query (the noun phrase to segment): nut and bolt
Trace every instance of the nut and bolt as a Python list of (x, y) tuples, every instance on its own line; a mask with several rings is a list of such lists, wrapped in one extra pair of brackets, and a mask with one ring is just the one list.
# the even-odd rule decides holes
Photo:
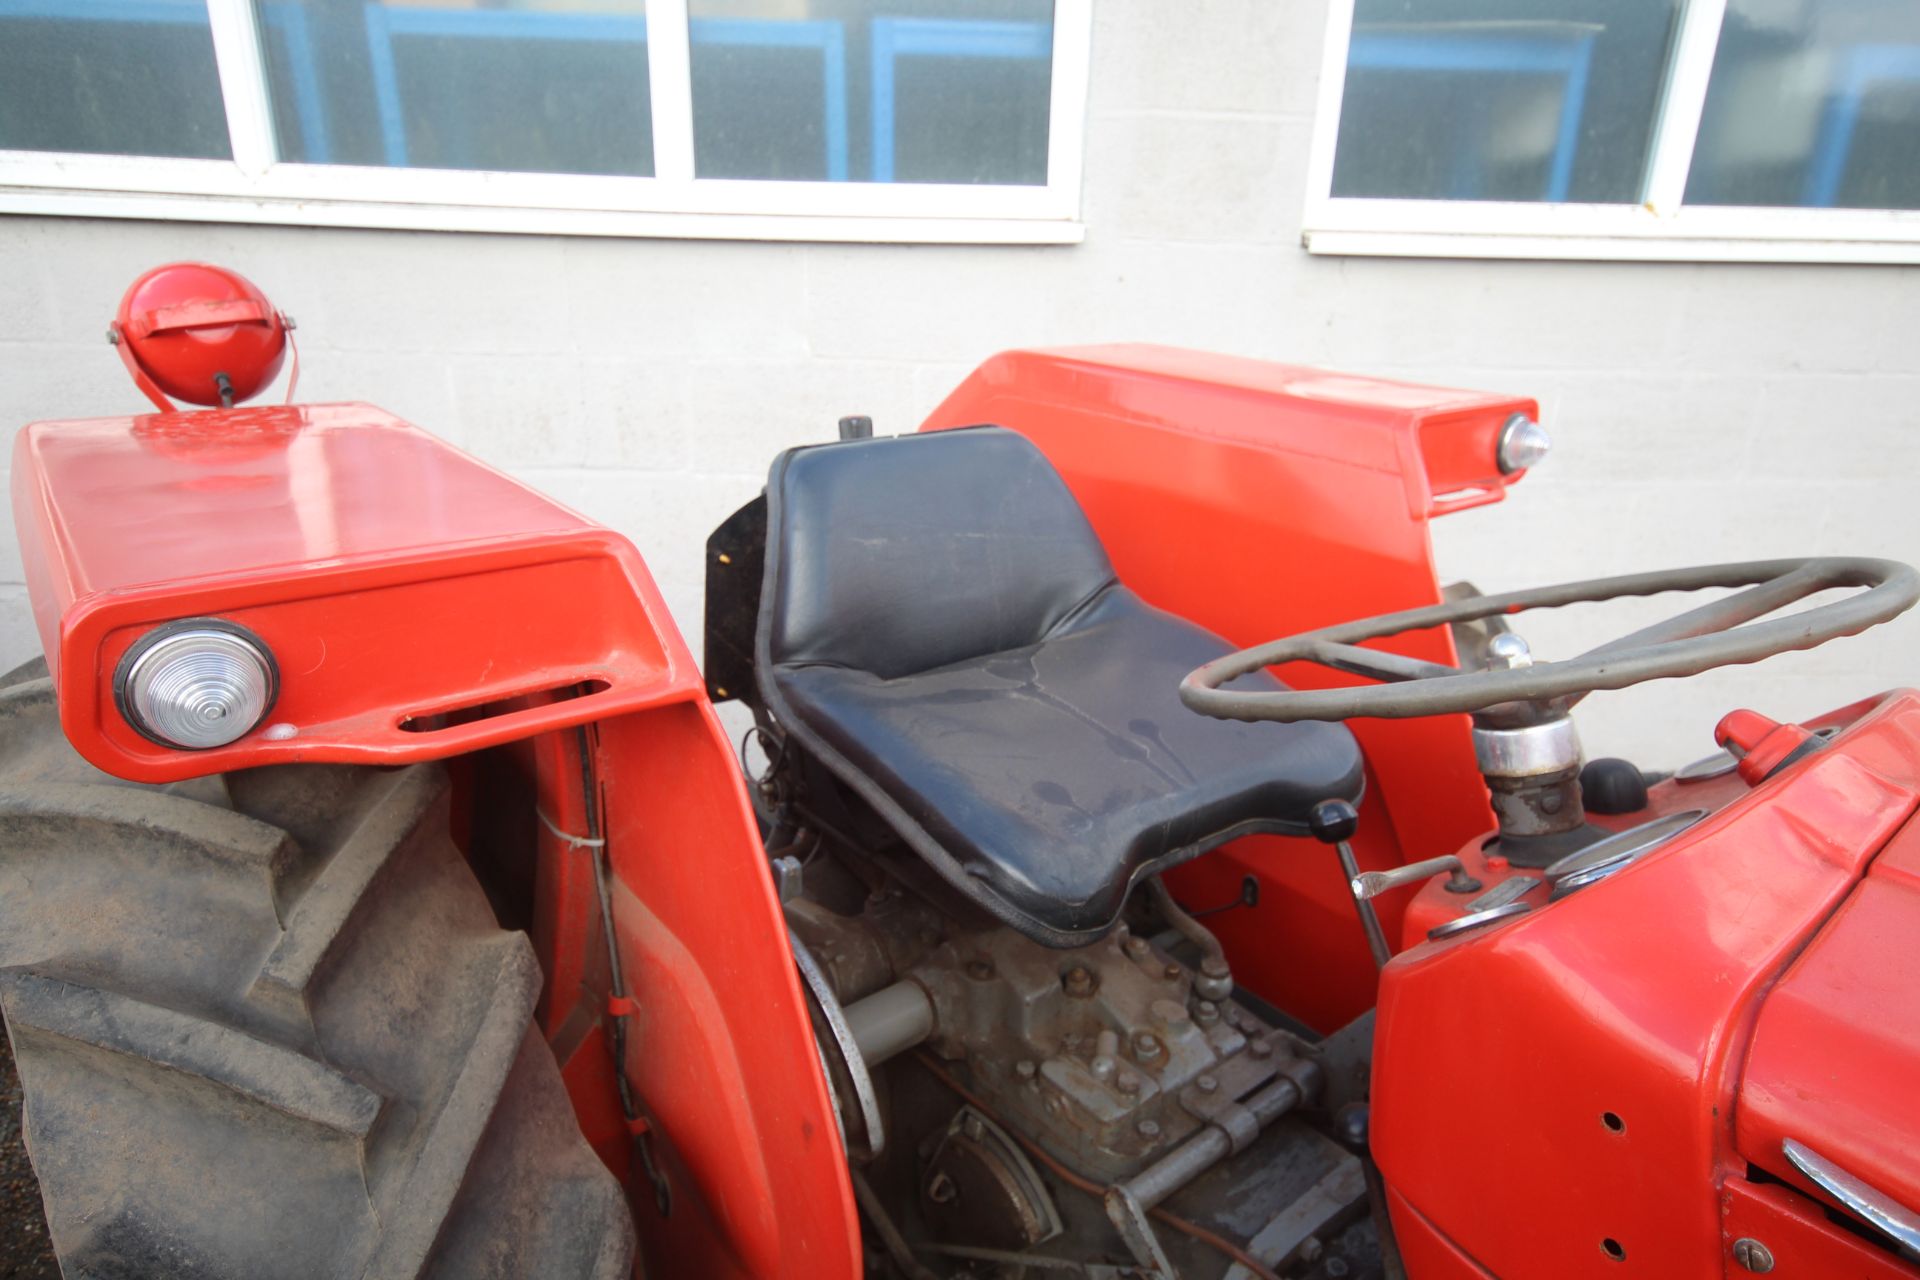
[(1164, 1052), (1159, 1039), (1149, 1032), (1141, 1031), (1134, 1034), (1132, 1038), (1132, 1046), (1135, 1056), (1142, 1061), (1148, 1061), (1158, 1058)]
[(1220, 1011), (1218, 1005), (1211, 1001), (1201, 1000), (1194, 1007), (1194, 1019), (1201, 1024), (1210, 1024), (1216, 1022), (1220, 1017)]
[(983, 958), (978, 958), (966, 962), (965, 971), (970, 978), (977, 980), (986, 980), (992, 978), (995, 973), (994, 965), (990, 960)]
[(1032, 1081), (1037, 1074), (1038, 1068), (1036, 1063), (1029, 1059), (1022, 1059), (1015, 1066), (1016, 1075), (1023, 1081)]
[(1218, 1087), (1218, 1080), (1211, 1075), (1202, 1075), (1197, 1078), (1195, 1083), (1200, 1092), (1208, 1094), (1214, 1093)]
[(1775, 1260), (1769, 1248), (1756, 1239), (1744, 1237), (1733, 1243), (1732, 1254), (1734, 1261), (1749, 1272), (1760, 1274), (1771, 1272), (1775, 1266)]
[(1263, 1059), (1271, 1056), (1273, 1049), (1271, 1042), (1263, 1039), (1257, 1039), (1250, 1042), (1249, 1051), (1253, 1057)]
[(1161, 1131), (1158, 1123), (1150, 1119), (1142, 1119), (1137, 1123), (1136, 1130), (1140, 1137), (1149, 1140), (1157, 1139)]
[(1093, 975), (1085, 966), (1075, 965), (1063, 976), (1063, 988), (1069, 997), (1082, 999), (1091, 997), (1095, 988), (1095, 980)]
[(1181, 966), (1176, 963), (1168, 963), (1164, 968), (1163, 973), (1165, 978), (1169, 980), (1180, 980), (1183, 976), (1184, 972)]
[(1122, 1094), (1131, 1095), (1139, 1093), (1141, 1088), (1141, 1077), (1129, 1071), (1123, 1071), (1118, 1076), (1115, 1082), (1118, 1089)]
[(1129, 957), (1137, 961), (1146, 959), (1150, 955), (1151, 947), (1144, 939), (1136, 937), (1129, 937), (1123, 945), (1126, 953)]

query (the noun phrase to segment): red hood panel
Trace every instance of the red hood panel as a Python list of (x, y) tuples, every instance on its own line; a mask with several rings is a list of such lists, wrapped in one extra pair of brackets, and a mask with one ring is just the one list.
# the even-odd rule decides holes
[(1736, 1136), (1739, 1150), (1750, 1162), (1806, 1190), (1812, 1187), (1782, 1155), (1782, 1140), (1792, 1137), (1905, 1206), (1920, 1207), (1920, 1109), (1914, 1105), (1920, 1085), (1920, 823), (1909, 823), (1889, 842), (1864, 879), (1770, 993), (1761, 1008), (1737, 1101)]

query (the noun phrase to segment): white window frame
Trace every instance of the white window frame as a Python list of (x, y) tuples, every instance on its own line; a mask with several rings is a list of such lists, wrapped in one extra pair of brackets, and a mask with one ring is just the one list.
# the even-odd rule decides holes
[(645, 14), (656, 176), (641, 178), (299, 164), (278, 161), (256, 13), (252, 0), (207, 0), (233, 155), (230, 161), (0, 150), (0, 213), (434, 230), (761, 240), (1042, 244), (1082, 241), (1080, 206), (1093, 0), (1055, 0), (1047, 180), (1044, 186), (696, 179), (686, 0), (648, 0)]
[(1303, 243), (1314, 254), (1483, 258), (1880, 263), (1920, 263), (1920, 211), (1683, 206), (1682, 199), (1728, 0), (1682, 0), (1664, 91), (1655, 119), (1651, 157), (1641, 203), (1630, 205), (1333, 197), (1332, 182), (1355, 0), (1331, 0), (1303, 220)]

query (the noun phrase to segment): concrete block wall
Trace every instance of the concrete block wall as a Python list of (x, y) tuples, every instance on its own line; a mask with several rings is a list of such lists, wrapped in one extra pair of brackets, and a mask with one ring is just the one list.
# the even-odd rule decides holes
[[(1084, 245), (1048, 248), (781, 245), (433, 234), (0, 217), (0, 424), (141, 410), (102, 336), (121, 290), (140, 269), (169, 258), (203, 258), (237, 266), (301, 321), (304, 399), (369, 399), (437, 432), (634, 538), (684, 626), (697, 636), (705, 533), (758, 488), (771, 454), (791, 443), (829, 438), (841, 413), (871, 413), (882, 432), (910, 429), (983, 356), (1012, 345), (1145, 340), (1538, 396), (1559, 450), (1502, 505), (1445, 518), (1434, 529), (1442, 571), (1492, 590), (1688, 563), (1842, 551), (1920, 561), (1920, 504), (1913, 491), (1920, 444), (1920, 279), (1911, 268), (1314, 259), (1298, 243), (1324, 16), (1319, 5), (1223, 0), (1190, 5), (1104, 0), (1098, 7), (1087, 145)], [(1579, 713), (1589, 749), (1668, 768), (1710, 750), (1711, 723), (1732, 704), (1798, 717), (1901, 682), (1919, 683), (1920, 622), (1909, 618), (1862, 638), (1750, 668), (1593, 698)], [(1524, 628), (1545, 654), (1568, 654), (1674, 606), (1661, 601), (1542, 617)], [(0, 536), (0, 665), (35, 653), (9, 520)]]

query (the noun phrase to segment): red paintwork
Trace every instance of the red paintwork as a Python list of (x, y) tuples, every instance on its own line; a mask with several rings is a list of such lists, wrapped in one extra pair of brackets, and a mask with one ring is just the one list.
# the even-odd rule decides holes
[(1725, 1280), (1751, 1280), (1755, 1273), (1733, 1261), (1733, 1244), (1744, 1238), (1763, 1242), (1776, 1261), (1772, 1276), (1816, 1280), (1913, 1280), (1914, 1268), (1826, 1219), (1816, 1203), (1785, 1187), (1730, 1180), (1723, 1189), (1722, 1242)]
[(259, 289), (236, 272), (206, 263), (173, 263), (150, 270), (134, 281), (123, 297), (112, 330), (123, 361), (138, 387), (163, 413), (175, 410), (167, 395), (197, 405), (217, 405), (222, 401), (215, 375), (226, 374), (236, 403), (250, 399), (274, 380), (284, 361), (290, 326)]
[[(532, 925), (548, 972), (539, 1013), (590, 1142), (628, 1182), (656, 1275), (856, 1277), (858, 1234), (845, 1162), (755, 826), (729, 745), (707, 703), (697, 669), (632, 545), (411, 426), (363, 404), (219, 411), (35, 425), (20, 432), (13, 465), (15, 508), (36, 613), (69, 738), (93, 763), (123, 777), (152, 782), (294, 760), (396, 763), (453, 756), (514, 740), (547, 817), (562, 831), (585, 833), (577, 726), (589, 725), (614, 883), (616, 937), (636, 1013), (624, 1065), (660, 1160), (674, 1172), (675, 1211), (664, 1225), (653, 1214), (650, 1184), (631, 1177), (632, 1149), (608, 1061), (603, 954), (590, 863), (581, 849), (549, 833), (540, 837)], [(206, 613), (248, 625), (279, 657), (283, 690), (268, 722), (297, 725), (297, 737), (273, 742), (259, 732), (215, 752), (169, 752), (131, 733), (111, 703), (111, 672), (125, 648), (151, 625)], [(430, 732), (406, 732), (402, 720), (480, 703), (501, 704), (503, 713)], [(606, 690), (558, 702), (544, 692), (596, 679)]]
[(628, 981), (638, 1003), (628, 1050), (628, 1074), (664, 1142), (663, 1154), (677, 1192), (673, 1213), (662, 1221), (643, 1181), (631, 1195), (653, 1275), (814, 1277), (850, 1280), (861, 1273), (859, 1239), (844, 1154), (802, 1007), (783, 923), (737, 764), (710, 705), (695, 697), (655, 711), (599, 724), (598, 774), (605, 799), (609, 848), (617, 880), (613, 911)]
[[(986, 362), (929, 417), (922, 430), (992, 422), (1026, 434), (1047, 454), (1087, 511), (1123, 581), (1149, 601), (1244, 644), (1439, 600), (1426, 521), (1434, 516), (1498, 500), (1517, 476), (1501, 476), (1494, 459), (1498, 433), (1515, 412), (1538, 416), (1532, 400), (1433, 388), (1161, 347), (1119, 346), (1001, 354)], [(1311, 841), (1255, 836), (1189, 864), (1168, 877), (1182, 900), (1201, 908), (1233, 901), (1246, 874), (1262, 882), (1260, 905), (1213, 918), (1241, 982), (1319, 1028), (1332, 1030), (1373, 1003), (1374, 967), (1333, 853)], [(1491, 822), (1464, 717), (1354, 722), (1371, 774), (1355, 850), (1363, 867), (1378, 868), (1450, 851)], [(1430, 631), (1386, 642), (1398, 653), (1451, 662), (1451, 636)], [(1301, 687), (1324, 687), (1351, 679), (1318, 666), (1295, 664), (1279, 674)], [(1404, 893), (1379, 902), (1393, 928)]]
[(1750, 1162), (1815, 1194), (1814, 1188), (1782, 1155), (1781, 1142), (1790, 1136), (1860, 1177), (1902, 1205), (1920, 1205), (1920, 1123), (1916, 1123), (1916, 1090), (1920, 1090), (1920, 825), (1910, 824), (1890, 841), (1864, 878), (1769, 994), (1753, 1033), (1736, 1112), (1738, 1149)]
[[(688, 696), (700, 688), (695, 665), (661, 640), (673, 624), (631, 544), (436, 439), (367, 405), (330, 405), (171, 414), (29, 426), (16, 439), (13, 497), (36, 619), (60, 697), (63, 728), (81, 754), (107, 771), (140, 781), (163, 782), (225, 769), (299, 761), (400, 763), (449, 755)], [(262, 729), (225, 748), (190, 754), (157, 746), (126, 726), (112, 700), (113, 672), (124, 651), (158, 622), (214, 614), (248, 627), (268, 644), (281, 666), (281, 694), (268, 723), (292, 725), (297, 735), (276, 742)], [(408, 732), (403, 720), (583, 682), (605, 682), (604, 692), (427, 732)]]
[(1462, 1252), (1434, 1225), (1412, 1208), (1398, 1192), (1389, 1187), (1385, 1193), (1395, 1230), (1396, 1242), (1408, 1275), (1413, 1280), (1493, 1280), (1490, 1274)]
[[(1726, 1254), (1722, 1215), (1770, 1133), (1753, 1136), (1741, 1080), (1750, 1038), (1777, 1018), (1768, 989), (1843, 901), (1857, 897), (1869, 863), (1920, 802), (1920, 693), (1892, 694), (1823, 751), (1792, 764), (1757, 789), (1732, 780), (1731, 798), (1707, 819), (1609, 880), (1501, 926), (1436, 943), (1423, 942), (1394, 959), (1382, 979), (1374, 1077), (1373, 1145), (1384, 1175), (1410, 1208), (1489, 1272), (1506, 1278), (1650, 1275), (1694, 1278), (1719, 1272)], [(1866, 1100), (1884, 1132), (1848, 1149), (1868, 1179), (1910, 1171), (1920, 1129), (1901, 1085), (1915, 1080), (1914, 1010), (1865, 974), (1901, 972), (1920, 918), (1909, 899), (1898, 930), (1840, 927), (1833, 960), (1847, 965), (1852, 984), (1823, 979), (1824, 939), (1782, 987), (1790, 1048), (1767, 1079), (1803, 1099), (1792, 1120), (1807, 1141), (1842, 1142), (1867, 1122), (1837, 1096), (1860, 1080), (1834, 1077), (1826, 1065), (1834, 1035), (1847, 1034), (1876, 1052), (1862, 1068), (1879, 1089)], [(1809, 991), (1826, 1001), (1824, 1040), (1803, 1039), (1790, 1022)], [(1847, 1254), (1831, 1252), (1803, 1275), (1846, 1275)], [(1664, 783), (1662, 805), (1690, 808), (1700, 792)], [(1771, 1062), (1771, 1035), (1759, 1039), (1748, 1075)], [(1625, 1248), (1624, 1265), (1600, 1250), (1604, 1238)], [(1424, 1229), (1404, 1212), (1395, 1218), (1408, 1232)], [(1609, 1111), (1625, 1123), (1616, 1134), (1601, 1119)], [(1886, 1152), (1904, 1144), (1904, 1167)]]

